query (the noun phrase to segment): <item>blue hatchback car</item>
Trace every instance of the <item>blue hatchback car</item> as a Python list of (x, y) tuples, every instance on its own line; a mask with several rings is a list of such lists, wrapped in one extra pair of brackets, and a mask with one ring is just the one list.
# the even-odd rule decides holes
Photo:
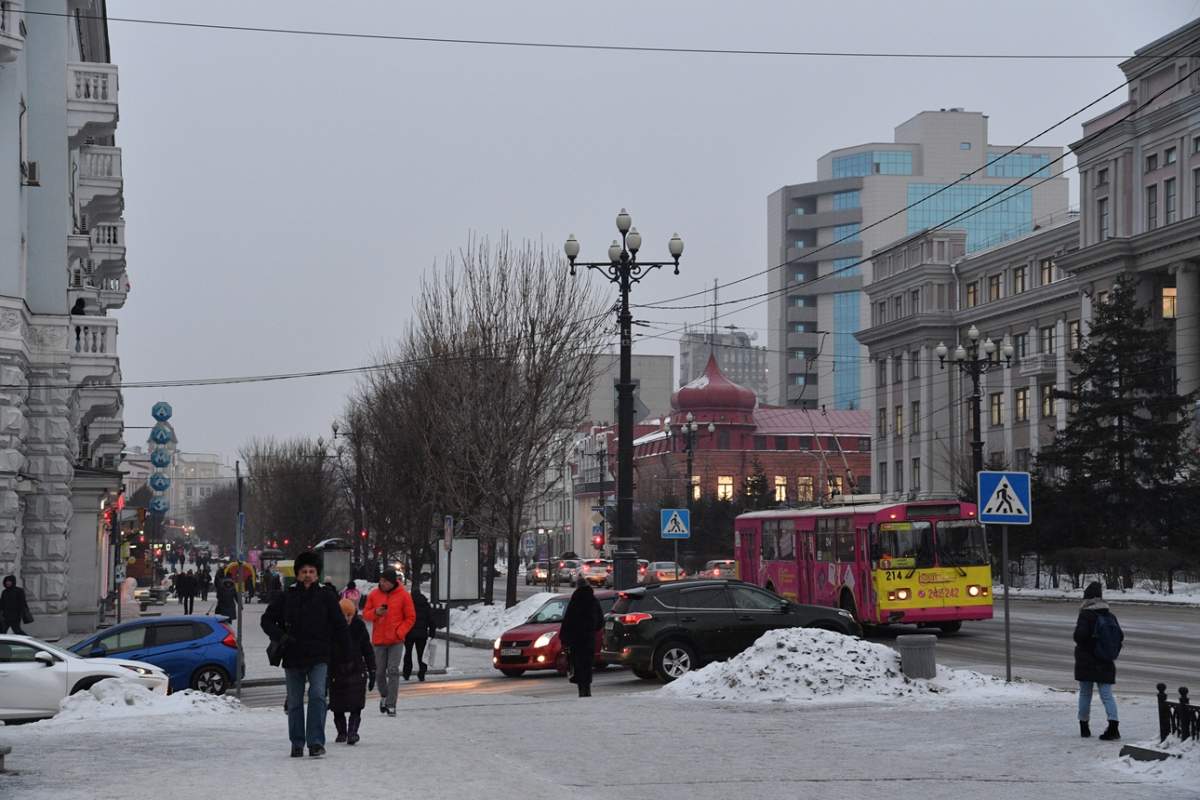
[(169, 675), (169, 690), (173, 692), (189, 688), (217, 695), (224, 694), (232, 685), (232, 676), (236, 673), (237, 653), (236, 637), (227, 617), (194, 615), (140, 619), (117, 625), (97, 633), (67, 649), (84, 658), (115, 657), (146, 662), (162, 668)]

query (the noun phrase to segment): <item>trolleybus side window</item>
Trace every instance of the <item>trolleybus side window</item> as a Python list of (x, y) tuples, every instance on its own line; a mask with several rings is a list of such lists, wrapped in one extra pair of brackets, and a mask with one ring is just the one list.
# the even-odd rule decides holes
[(982, 525), (972, 520), (938, 522), (937, 530), (938, 554), (940, 563), (951, 566), (985, 565), (990, 563), (986, 539)]
[(764, 521), (762, 525), (761, 542), (761, 556), (764, 561), (772, 561), (777, 560), (777, 537), (778, 523), (771, 521)]
[(874, 530), (872, 538), (871, 558), (882, 569), (907, 569), (933, 566), (933, 552), (932, 527), (929, 522), (916, 521), (912, 522), (889, 522), (879, 524)]
[(835, 560), (835, 536), (831, 519), (824, 518), (816, 520), (816, 549), (815, 560), (819, 562), (831, 562)]
[(846, 563), (855, 562), (854, 543), (854, 535), (849, 518), (841, 518), (836, 521), (836, 547), (837, 561)]

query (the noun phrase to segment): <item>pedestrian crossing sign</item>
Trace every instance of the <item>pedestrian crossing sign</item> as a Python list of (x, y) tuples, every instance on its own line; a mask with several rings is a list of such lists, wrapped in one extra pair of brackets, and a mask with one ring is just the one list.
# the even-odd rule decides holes
[(1032, 516), (1032, 508), (1030, 482), (1030, 475), (1026, 472), (981, 471), (977, 474), (978, 486), (978, 518), (981, 523), (989, 524), (1030, 525)]
[(690, 514), (689, 509), (660, 509), (661, 539), (690, 539)]

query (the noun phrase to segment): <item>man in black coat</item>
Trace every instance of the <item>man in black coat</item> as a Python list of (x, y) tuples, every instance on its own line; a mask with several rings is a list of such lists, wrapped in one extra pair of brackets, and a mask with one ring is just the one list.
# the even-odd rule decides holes
[[(337, 595), (323, 589), (318, 582), (318, 555), (306, 550), (295, 558), (296, 583), (271, 601), (261, 617), (261, 626), (273, 642), (283, 641), (282, 663), (285, 670), (289, 730), (292, 757), (301, 757), (306, 743), (313, 758), (325, 754), (325, 740), (326, 690), (329, 665), (335, 653), (350, 653), (351, 647), (346, 621), (338, 604)], [(308, 713), (305, 717), (304, 700), (307, 681)]]
[(415, 581), (411, 595), (415, 613), (415, 623), (406, 635), (404, 655), (402, 665), (402, 676), (406, 681), (410, 679), (413, 664), (412, 657), (414, 649), (416, 650), (418, 666), (418, 680), (424, 682), (428, 666), (424, 661), (424, 654), (429, 638), (435, 635), (436, 629), (430, 602), (420, 590), (418, 585)]
[(1120, 738), (1117, 707), (1111, 686), (1115, 683), (1115, 662), (1101, 657), (1097, 652), (1097, 632), (1099, 624), (1115, 624), (1120, 642), (1124, 639), (1115, 617), (1102, 597), (1102, 588), (1099, 582), (1092, 582), (1085, 588), (1083, 601), (1074, 633), (1074, 676), (1080, 686), (1078, 706), (1078, 717), (1082, 738), (1090, 737), (1089, 721), (1093, 686), (1098, 685), (1099, 693), (1108, 718), (1108, 727), (1098, 738), (1105, 740), (1116, 740)]
[(577, 587), (566, 608), (560, 630), (560, 640), (564, 648), (568, 649), (573, 673), (571, 680), (577, 684), (579, 697), (590, 697), (595, 649), (595, 635), (603, 626), (603, 613), (591, 587), (584, 577), (579, 577)]
[(13, 634), (24, 635), (21, 625), (23, 621), (29, 621), (32, 616), (29, 612), (26, 595), (23, 589), (17, 585), (16, 575), (8, 575), (3, 580), (3, 589), (0, 593), (0, 633), (7, 633), (10, 629)]
[(236, 587), (232, 579), (222, 573), (218, 573), (218, 581), (216, 587), (216, 596), (215, 613), (219, 616), (227, 616), (231, 621), (236, 619), (238, 608), (237, 602), (238, 598)]
[(188, 570), (187, 572), (180, 575), (177, 586), (178, 586), (179, 597), (183, 605), (183, 614), (190, 615), (194, 613), (194, 605), (198, 587), (198, 581), (192, 570)]

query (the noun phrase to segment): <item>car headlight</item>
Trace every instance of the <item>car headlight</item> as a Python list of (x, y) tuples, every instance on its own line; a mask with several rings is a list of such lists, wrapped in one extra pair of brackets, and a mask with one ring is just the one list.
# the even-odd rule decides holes
[(494, 640), (493, 644), (493, 648), (498, 650), (501, 646), (501, 638), (499, 637)]
[(152, 675), (153, 674), (151, 670), (139, 666), (135, 666), (126, 664), (120, 665), (142, 676)]
[(848, 618), (853, 619), (853, 615), (849, 612), (845, 610), (841, 609), (837, 609), (837, 613), (841, 616)]
[(543, 648), (549, 645), (550, 643), (557, 634), (556, 632), (548, 632), (541, 635), (534, 641), (533, 646), (536, 648)]

